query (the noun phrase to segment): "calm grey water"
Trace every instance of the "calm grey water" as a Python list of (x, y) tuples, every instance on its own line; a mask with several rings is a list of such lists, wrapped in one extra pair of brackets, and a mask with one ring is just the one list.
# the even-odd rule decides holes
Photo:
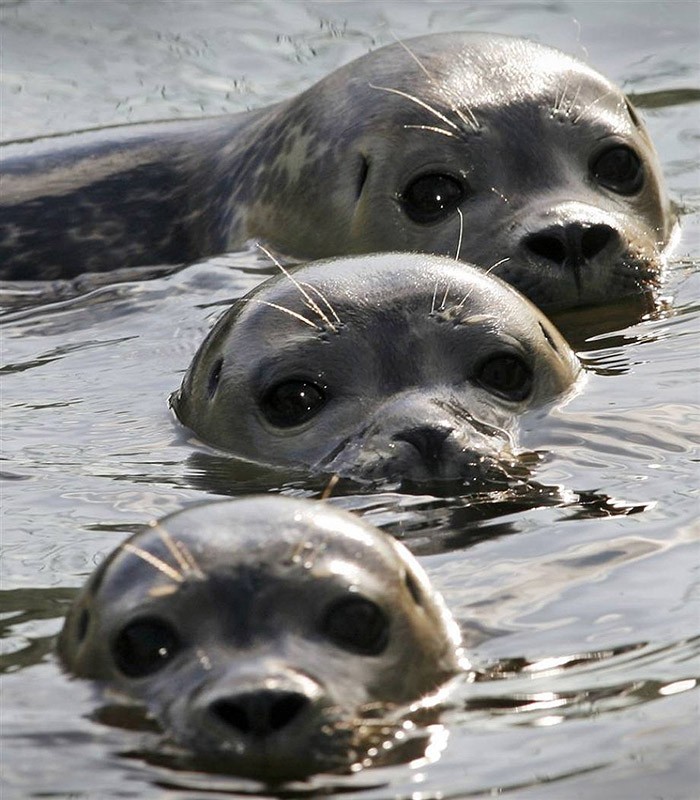
[[(287, 797), (340, 791), (354, 799), (506, 796), (512, 798), (696, 798), (700, 792), (700, 532), (698, 521), (700, 221), (698, 119), (700, 16), (696, 2), (346, 2), (102, 1), (1, 0), (2, 109), (0, 137), (5, 140), (117, 123), (243, 110), (292, 95), (341, 64), (385, 42), (430, 31), (474, 28), (528, 36), (580, 56), (624, 86), (642, 109), (682, 216), (682, 235), (669, 264), (662, 312), (647, 320), (577, 315), (561, 320), (589, 369), (584, 389), (543, 428), (523, 432), (528, 445), (552, 452), (536, 475), (542, 484), (571, 494), (571, 504), (521, 509), (512, 498), (478, 511), (463, 503), (388, 495), (341, 499), (403, 538), (417, 552), (462, 625), (483, 680), (458, 686), (422, 761), (371, 769), (349, 778), (320, 778)], [(255, 784), (150, 765), (137, 755), (140, 734), (97, 722), (90, 686), (64, 678), (52, 655), (53, 639), (75, 588), (132, 527), (204, 497), (255, 488), (254, 476), (242, 475), (232, 489), (230, 463), (197, 450), (170, 418), (165, 402), (219, 310), (214, 304), (245, 292), (271, 271), (259, 255), (239, 252), (159, 279), (99, 287), (73, 298), (32, 287), (3, 286), (0, 313), (2, 360), (2, 739), (2, 798), (205, 798), (218, 791), (239, 796), (262, 793)]]

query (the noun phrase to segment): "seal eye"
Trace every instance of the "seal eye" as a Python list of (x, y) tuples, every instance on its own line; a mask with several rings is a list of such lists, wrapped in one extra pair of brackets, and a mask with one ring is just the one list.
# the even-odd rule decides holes
[(412, 181), (400, 196), (400, 201), (408, 217), (413, 221), (420, 224), (427, 224), (445, 218), (457, 208), (467, 194), (462, 182), (450, 175), (437, 173), (421, 175)]
[(123, 628), (113, 643), (112, 652), (117, 668), (127, 677), (136, 678), (147, 676), (161, 669), (181, 648), (180, 640), (171, 625), (154, 617), (133, 621)]
[(503, 354), (491, 358), (483, 362), (476, 372), (476, 379), (483, 387), (507, 400), (516, 401), (522, 401), (528, 397), (532, 389), (532, 372), (522, 359), (514, 355), (508, 354)]
[(387, 646), (389, 638), (389, 622), (384, 612), (377, 604), (361, 596), (353, 596), (336, 601), (327, 611), (321, 625), (323, 633), (338, 646), (348, 651), (362, 655), (379, 655)]
[(287, 428), (300, 425), (315, 415), (326, 403), (325, 393), (316, 384), (301, 380), (289, 380), (274, 386), (265, 393), (260, 403), (260, 408), (263, 414), (270, 424), (280, 428)]
[(602, 186), (622, 195), (631, 195), (639, 191), (642, 187), (644, 176), (644, 170), (641, 160), (634, 150), (624, 145), (615, 145), (605, 150), (594, 158), (590, 166), (591, 175)]

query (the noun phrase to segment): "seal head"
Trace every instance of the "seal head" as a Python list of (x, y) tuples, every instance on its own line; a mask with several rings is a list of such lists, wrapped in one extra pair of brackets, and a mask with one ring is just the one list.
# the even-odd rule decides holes
[(549, 321), (512, 287), (476, 268), (441, 257), (418, 254), (381, 254), (309, 264), (268, 280), (237, 302), (223, 315), (202, 344), (171, 403), (180, 420), (206, 442), (247, 459), (282, 466), (301, 466), (364, 481), (459, 481), (474, 488), (504, 482), (523, 472), (514, 453), (514, 436), (519, 415), (557, 399), (577, 380), (579, 361)]
[(258, 169), (258, 191), (244, 210), (246, 231), (297, 257), (308, 258), (392, 250), (410, 250), (453, 255), (461, 238), (459, 257), (506, 279), (542, 308), (552, 309), (607, 302), (654, 286), (674, 221), (657, 157), (645, 127), (621, 90), (589, 66), (557, 50), (519, 38), (481, 33), (442, 33), (384, 47), (333, 73), (276, 112), (285, 122), (284, 140)]
[(320, 771), (345, 771), (354, 763), (365, 760), (369, 747), (378, 745), (381, 714), (434, 694), (444, 682), (467, 667), (457, 626), (420, 566), (402, 545), (348, 513), (309, 501), (267, 496), (199, 505), (151, 524), (121, 545), (93, 574), (76, 599), (60, 635), (58, 651), (65, 668), (77, 676), (101, 681), (114, 692), (143, 703), (175, 742), (220, 769), (272, 783), (303, 778)]

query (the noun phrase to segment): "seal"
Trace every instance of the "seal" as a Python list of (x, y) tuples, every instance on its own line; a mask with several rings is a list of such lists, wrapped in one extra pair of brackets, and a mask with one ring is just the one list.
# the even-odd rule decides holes
[(249, 460), (287, 467), (300, 466), (367, 482), (451, 483), (472, 491), (507, 485), (528, 475), (522, 458), (514, 452), (518, 419), (527, 411), (541, 408), (561, 397), (576, 382), (581, 366), (570, 348), (545, 316), (512, 287), (474, 267), (444, 257), (422, 254), (386, 253), (306, 264), (269, 279), (228, 308), (202, 343), (171, 403), (178, 418), (205, 442)]
[(66, 669), (145, 706), (172, 740), (213, 768), (271, 783), (304, 778), (316, 772), (347, 771), (352, 765), (372, 762), (371, 748), (391, 749), (391, 726), (380, 721), (408, 704), (435, 701), (445, 682), (470, 667), (462, 648), (459, 628), (416, 560), (401, 544), (353, 515), (318, 502), (268, 495), (202, 504), (150, 524), (120, 545), (96, 570), (76, 598), (59, 637), (58, 654)]
[(460, 238), (459, 256), (505, 278), (541, 307), (556, 308), (603, 303), (655, 287), (674, 220), (654, 147), (638, 115), (619, 89), (584, 63), (553, 49), (519, 38), (474, 32), (434, 34), (384, 47), (342, 67), (300, 95), (280, 104), (239, 115), (191, 121), (129, 126), (4, 147), (0, 221), (0, 277), (12, 279), (69, 277), (80, 272), (159, 264), (181, 264), (241, 247), (247, 240), (259, 239), (295, 261), (400, 249), (452, 255)]

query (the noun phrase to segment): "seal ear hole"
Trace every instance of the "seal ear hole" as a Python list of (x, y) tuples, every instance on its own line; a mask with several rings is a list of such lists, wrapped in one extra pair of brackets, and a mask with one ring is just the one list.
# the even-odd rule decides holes
[(589, 170), (592, 177), (598, 184), (620, 195), (627, 196), (635, 194), (642, 188), (644, 181), (644, 167), (641, 160), (635, 151), (627, 145), (615, 144), (594, 155), (589, 166)]
[(176, 655), (182, 647), (182, 643), (172, 626), (166, 621), (153, 617), (133, 620), (121, 630), (113, 641), (111, 650), (117, 669), (126, 676), (132, 678), (144, 677), (158, 671)]
[(360, 168), (358, 176), (356, 195), (358, 200), (361, 195), (369, 172), (369, 162), (367, 158), (361, 155), (360, 160)]
[(533, 376), (530, 368), (521, 357), (510, 353), (506, 353), (493, 356), (483, 361), (476, 370), (475, 379), (482, 387), (502, 398), (510, 401), (517, 402), (525, 400), (531, 394), (533, 383)]
[(207, 387), (208, 398), (211, 399), (214, 395), (218, 387), (223, 364), (223, 358), (219, 358), (214, 364), (210, 372)]
[(414, 577), (410, 572), (406, 571), (404, 574), (404, 581), (407, 588), (416, 605), (422, 606), (424, 600), (422, 592), (417, 582)]
[(406, 187), (400, 195), (399, 200), (407, 216), (414, 222), (421, 224), (429, 224), (448, 217), (461, 203), (467, 195), (467, 190), (463, 181), (449, 174), (437, 173), (427, 173), (414, 178)]
[(260, 410), (270, 424), (279, 428), (291, 428), (302, 424), (314, 416), (325, 406), (327, 399), (323, 390), (317, 385), (309, 381), (297, 379), (291, 379), (275, 385), (265, 392), (259, 403)]
[(78, 643), (82, 643), (87, 633), (90, 620), (90, 612), (85, 608), (80, 611), (76, 626), (76, 635)]
[(559, 353), (558, 347), (555, 341), (545, 327), (540, 321), (539, 326), (544, 337), (548, 343), (555, 352)]
[(389, 621), (385, 613), (377, 604), (365, 597), (354, 594), (335, 601), (327, 610), (321, 622), (321, 630), (324, 635), (340, 648), (356, 654), (372, 656), (379, 655), (386, 649), (389, 639)]

